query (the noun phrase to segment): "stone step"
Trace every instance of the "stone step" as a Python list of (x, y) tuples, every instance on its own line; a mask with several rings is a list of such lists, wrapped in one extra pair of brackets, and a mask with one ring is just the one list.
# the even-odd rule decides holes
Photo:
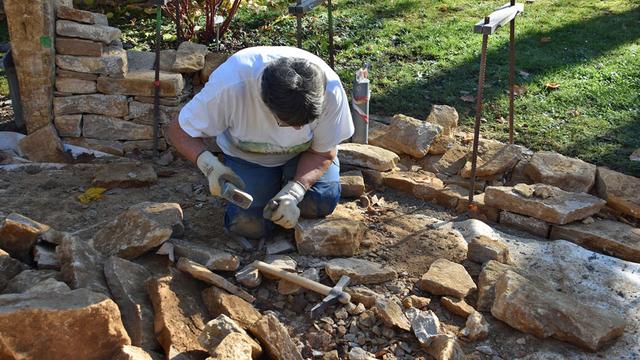
[(122, 33), (118, 28), (102, 25), (88, 25), (66, 20), (58, 20), (56, 23), (56, 34), (60, 36), (70, 37), (103, 42), (105, 44), (109, 44), (121, 38)]
[[(133, 71), (129, 72), (122, 78), (99, 77), (97, 81), (97, 90), (102, 93), (109, 94), (114, 94), (136, 96), (154, 96), (155, 90), (154, 84), (155, 80), (155, 71), (151, 70), (142, 70), (140, 71)], [(176, 97), (182, 94), (185, 85), (184, 80), (181, 74), (171, 73), (160, 71), (160, 96), (167, 97)]]

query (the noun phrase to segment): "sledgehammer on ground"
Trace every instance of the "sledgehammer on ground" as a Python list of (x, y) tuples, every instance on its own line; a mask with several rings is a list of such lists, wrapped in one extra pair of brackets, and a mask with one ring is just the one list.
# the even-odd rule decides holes
[(325, 296), (321, 303), (318, 304), (311, 309), (311, 316), (315, 318), (322, 314), (327, 307), (337, 302), (344, 304), (350, 304), (351, 296), (342, 289), (351, 281), (348, 276), (342, 276), (333, 288), (284, 270), (260, 261), (254, 261), (252, 266), (262, 272), (271, 275), (280, 279), (288, 281), (303, 288), (310, 290)]

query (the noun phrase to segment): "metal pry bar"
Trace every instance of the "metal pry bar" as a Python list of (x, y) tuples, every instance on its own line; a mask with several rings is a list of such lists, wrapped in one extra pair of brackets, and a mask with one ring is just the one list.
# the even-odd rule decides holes
[(499, 28), (514, 19), (520, 13), (524, 12), (524, 5), (520, 3), (517, 3), (512, 6), (509, 2), (489, 15), (488, 18), (491, 20), (487, 23), (483, 20), (477, 23), (474, 27), (474, 32), (489, 35), (493, 34)]

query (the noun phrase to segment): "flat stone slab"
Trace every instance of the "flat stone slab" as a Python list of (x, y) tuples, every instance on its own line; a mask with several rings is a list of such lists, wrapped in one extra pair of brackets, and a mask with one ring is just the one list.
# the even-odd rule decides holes
[(129, 111), (127, 97), (122, 95), (114, 95), (93, 94), (89, 95), (81, 95), (62, 97), (56, 97), (54, 100), (54, 115), (81, 114), (95, 114), (116, 117), (126, 116)]
[(85, 114), (83, 117), (83, 135), (88, 138), (103, 140), (146, 140), (153, 139), (153, 127), (151, 126), (138, 124), (117, 118), (101, 115)]
[(378, 147), (370, 145), (353, 143), (346, 143), (338, 145), (338, 156), (342, 165), (350, 165), (381, 171), (388, 171), (394, 169), (399, 160), (398, 155), (388, 150)]
[(58, 271), (48, 270), (39, 270), (25, 269), (8, 281), (2, 293), (2, 294), (21, 293), (28, 291), (39, 284), (50, 279), (56, 280), (60, 277), (60, 273)]
[(92, 186), (98, 187), (111, 188), (117, 187), (122, 188), (145, 187), (157, 182), (157, 175), (152, 165), (148, 163), (116, 163), (101, 166), (96, 171), (92, 179)]
[(119, 48), (110, 48), (105, 50), (102, 56), (98, 57), (77, 56), (69, 55), (56, 55), (56, 65), (61, 69), (83, 73), (95, 74), (117, 78), (123, 78), (128, 72), (127, 63), (126, 51)]
[(58, 6), (56, 14), (59, 19), (68, 20), (81, 23), (90, 24), (104, 25), (108, 25), (108, 20), (106, 15), (77, 9), (71, 7), (65, 6)]
[(636, 228), (623, 223), (607, 220), (597, 220), (591, 224), (575, 223), (562, 226), (553, 226), (551, 230), (550, 238), (568, 240), (589, 249), (616, 257), (625, 260), (640, 263), (640, 228)]
[(133, 206), (119, 215), (116, 219), (106, 225), (98, 231), (90, 242), (97, 250), (106, 256), (116, 255), (126, 259), (133, 259), (160, 245), (169, 239), (175, 228), (182, 228), (183, 213), (179, 203), (162, 203), (144, 202)]
[[(97, 88), (99, 92), (107, 94), (114, 94), (136, 96), (154, 96), (155, 90), (154, 84), (155, 80), (155, 71), (149, 70), (143, 71), (129, 72), (122, 78), (118, 78), (99, 77), (97, 83)], [(160, 72), (160, 96), (165, 97), (173, 97), (181, 95), (185, 85), (184, 80), (181, 74), (170, 73), (166, 72)]]
[(451, 295), (463, 299), (472, 291), (476, 290), (477, 287), (463, 266), (445, 259), (439, 259), (431, 264), (428, 272), (424, 274), (418, 283), (418, 287), (435, 295)]
[(624, 333), (626, 322), (624, 318), (606, 309), (599, 308), (577, 301), (572, 297), (557, 291), (550, 286), (540, 282), (534, 282), (514, 272), (508, 270), (501, 276), (496, 285), (496, 297), (491, 310), (492, 315), (521, 331), (532, 334), (540, 338), (551, 337), (574, 344), (591, 351), (597, 351), (606, 344)]
[[(110, 359), (116, 349), (130, 344), (130, 339), (121, 321), (117, 305), (105, 295), (92, 292), (86, 288), (72, 291), (43, 291), (4, 295), (0, 296), (0, 331), (3, 341), (0, 356), (5, 359)], [(32, 331), (19, 324), (28, 324), (29, 328), (38, 330)]]
[[(495, 186), (490, 186), (485, 189), (485, 201), (486, 205), (519, 214), (529, 216), (555, 224), (563, 225), (574, 221), (583, 219), (599, 212), (606, 202), (594, 196), (584, 193), (571, 193), (552, 186), (543, 184), (527, 185), (522, 184), (522, 186), (511, 187)], [(531, 196), (524, 196), (519, 188), (525, 187), (532, 191)]]
[(524, 168), (524, 173), (536, 183), (544, 183), (558, 187), (566, 191), (575, 192), (589, 192), (595, 183), (596, 173), (596, 166), (585, 162), (579, 159), (567, 157), (555, 152), (547, 151), (541, 151), (534, 154), (531, 159)]
[(103, 50), (105, 46), (102, 42), (73, 38), (57, 37), (55, 43), (56, 53), (59, 55), (86, 56), (93, 57), (101, 57), (103, 54)]
[(469, 146), (462, 145), (457, 143), (446, 151), (440, 159), (434, 164), (432, 166), (435, 171), (439, 173), (444, 173), (450, 175), (457, 175), (467, 162), (467, 158), (471, 150)]
[(70, 234), (66, 234), (62, 239), (61, 244), (56, 247), (56, 252), (61, 264), (61, 277), (72, 289), (85, 288), (108, 295), (109, 291), (103, 271), (103, 266), (105, 259), (92, 245)]
[(545, 238), (549, 236), (551, 225), (545, 221), (522, 215), (506, 211), (500, 211), (499, 223), (512, 228), (524, 231)]
[(233, 271), (237, 270), (240, 264), (240, 260), (237, 256), (227, 252), (215, 249), (210, 247), (185, 240), (171, 239), (171, 242), (174, 246), (174, 252), (177, 257), (186, 257), (202, 265), (208, 269), (214, 271)]
[(400, 171), (387, 174), (384, 177), (384, 185), (391, 188), (406, 192), (416, 197), (424, 200), (433, 201), (440, 203), (445, 202), (450, 197), (442, 193), (445, 187), (443, 181), (437, 177), (433, 173), (423, 172)]
[(376, 284), (391, 281), (397, 279), (397, 274), (395, 270), (367, 260), (352, 258), (337, 258), (328, 261), (325, 267), (325, 271), (334, 283), (338, 281), (342, 275), (346, 275), (351, 278), (350, 285), (367, 284)]
[(394, 116), (392, 122), (381, 136), (370, 139), (370, 144), (390, 150), (397, 154), (407, 154), (416, 158), (421, 158), (428, 154), (431, 144), (440, 136), (443, 131), (442, 126), (429, 122), (422, 121), (405, 115), (398, 114)]
[(599, 196), (607, 201), (608, 205), (615, 209), (640, 220), (640, 178), (635, 177), (616, 172), (612, 170), (602, 167), (598, 167), (597, 172), (597, 191)]
[(68, 78), (56, 78), (55, 85), (57, 91), (63, 92), (71, 94), (92, 94), (97, 92), (96, 82), (94, 81), (78, 79)]
[(63, 20), (58, 20), (56, 23), (56, 34), (61, 36), (77, 38), (103, 42), (105, 44), (109, 44), (120, 38), (122, 34), (120, 30), (116, 28), (102, 25), (91, 25), (78, 23), (73, 21)]
[(237, 322), (240, 327), (244, 329), (248, 329), (263, 316), (250, 303), (235, 295), (230, 294), (219, 288), (213, 286), (202, 291), (202, 299), (211, 317), (216, 318), (222, 314)]
[[(149, 103), (136, 101), (132, 101), (129, 106), (129, 112), (126, 119), (134, 121), (136, 123), (148, 125), (152, 125), (154, 121), (154, 107), (153, 103)], [(177, 117), (184, 104), (181, 104), (177, 106), (168, 106), (160, 105), (160, 124), (167, 124)]]

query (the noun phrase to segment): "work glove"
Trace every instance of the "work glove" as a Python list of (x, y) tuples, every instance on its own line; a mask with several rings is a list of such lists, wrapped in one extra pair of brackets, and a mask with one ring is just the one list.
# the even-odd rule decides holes
[(223, 164), (209, 151), (203, 151), (198, 157), (196, 163), (201, 172), (207, 177), (210, 191), (213, 196), (221, 196), (222, 190), (222, 183), (226, 181), (234, 185), (239, 189), (243, 189), (245, 185), (242, 179), (228, 167)]
[(302, 201), (306, 192), (305, 188), (300, 182), (294, 181), (289, 181), (279, 193), (268, 202), (265, 214), (268, 214), (268, 220), (270, 220), (284, 228), (289, 229), (293, 228), (297, 224), (300, 214), (300, 210), (297, 205)]

